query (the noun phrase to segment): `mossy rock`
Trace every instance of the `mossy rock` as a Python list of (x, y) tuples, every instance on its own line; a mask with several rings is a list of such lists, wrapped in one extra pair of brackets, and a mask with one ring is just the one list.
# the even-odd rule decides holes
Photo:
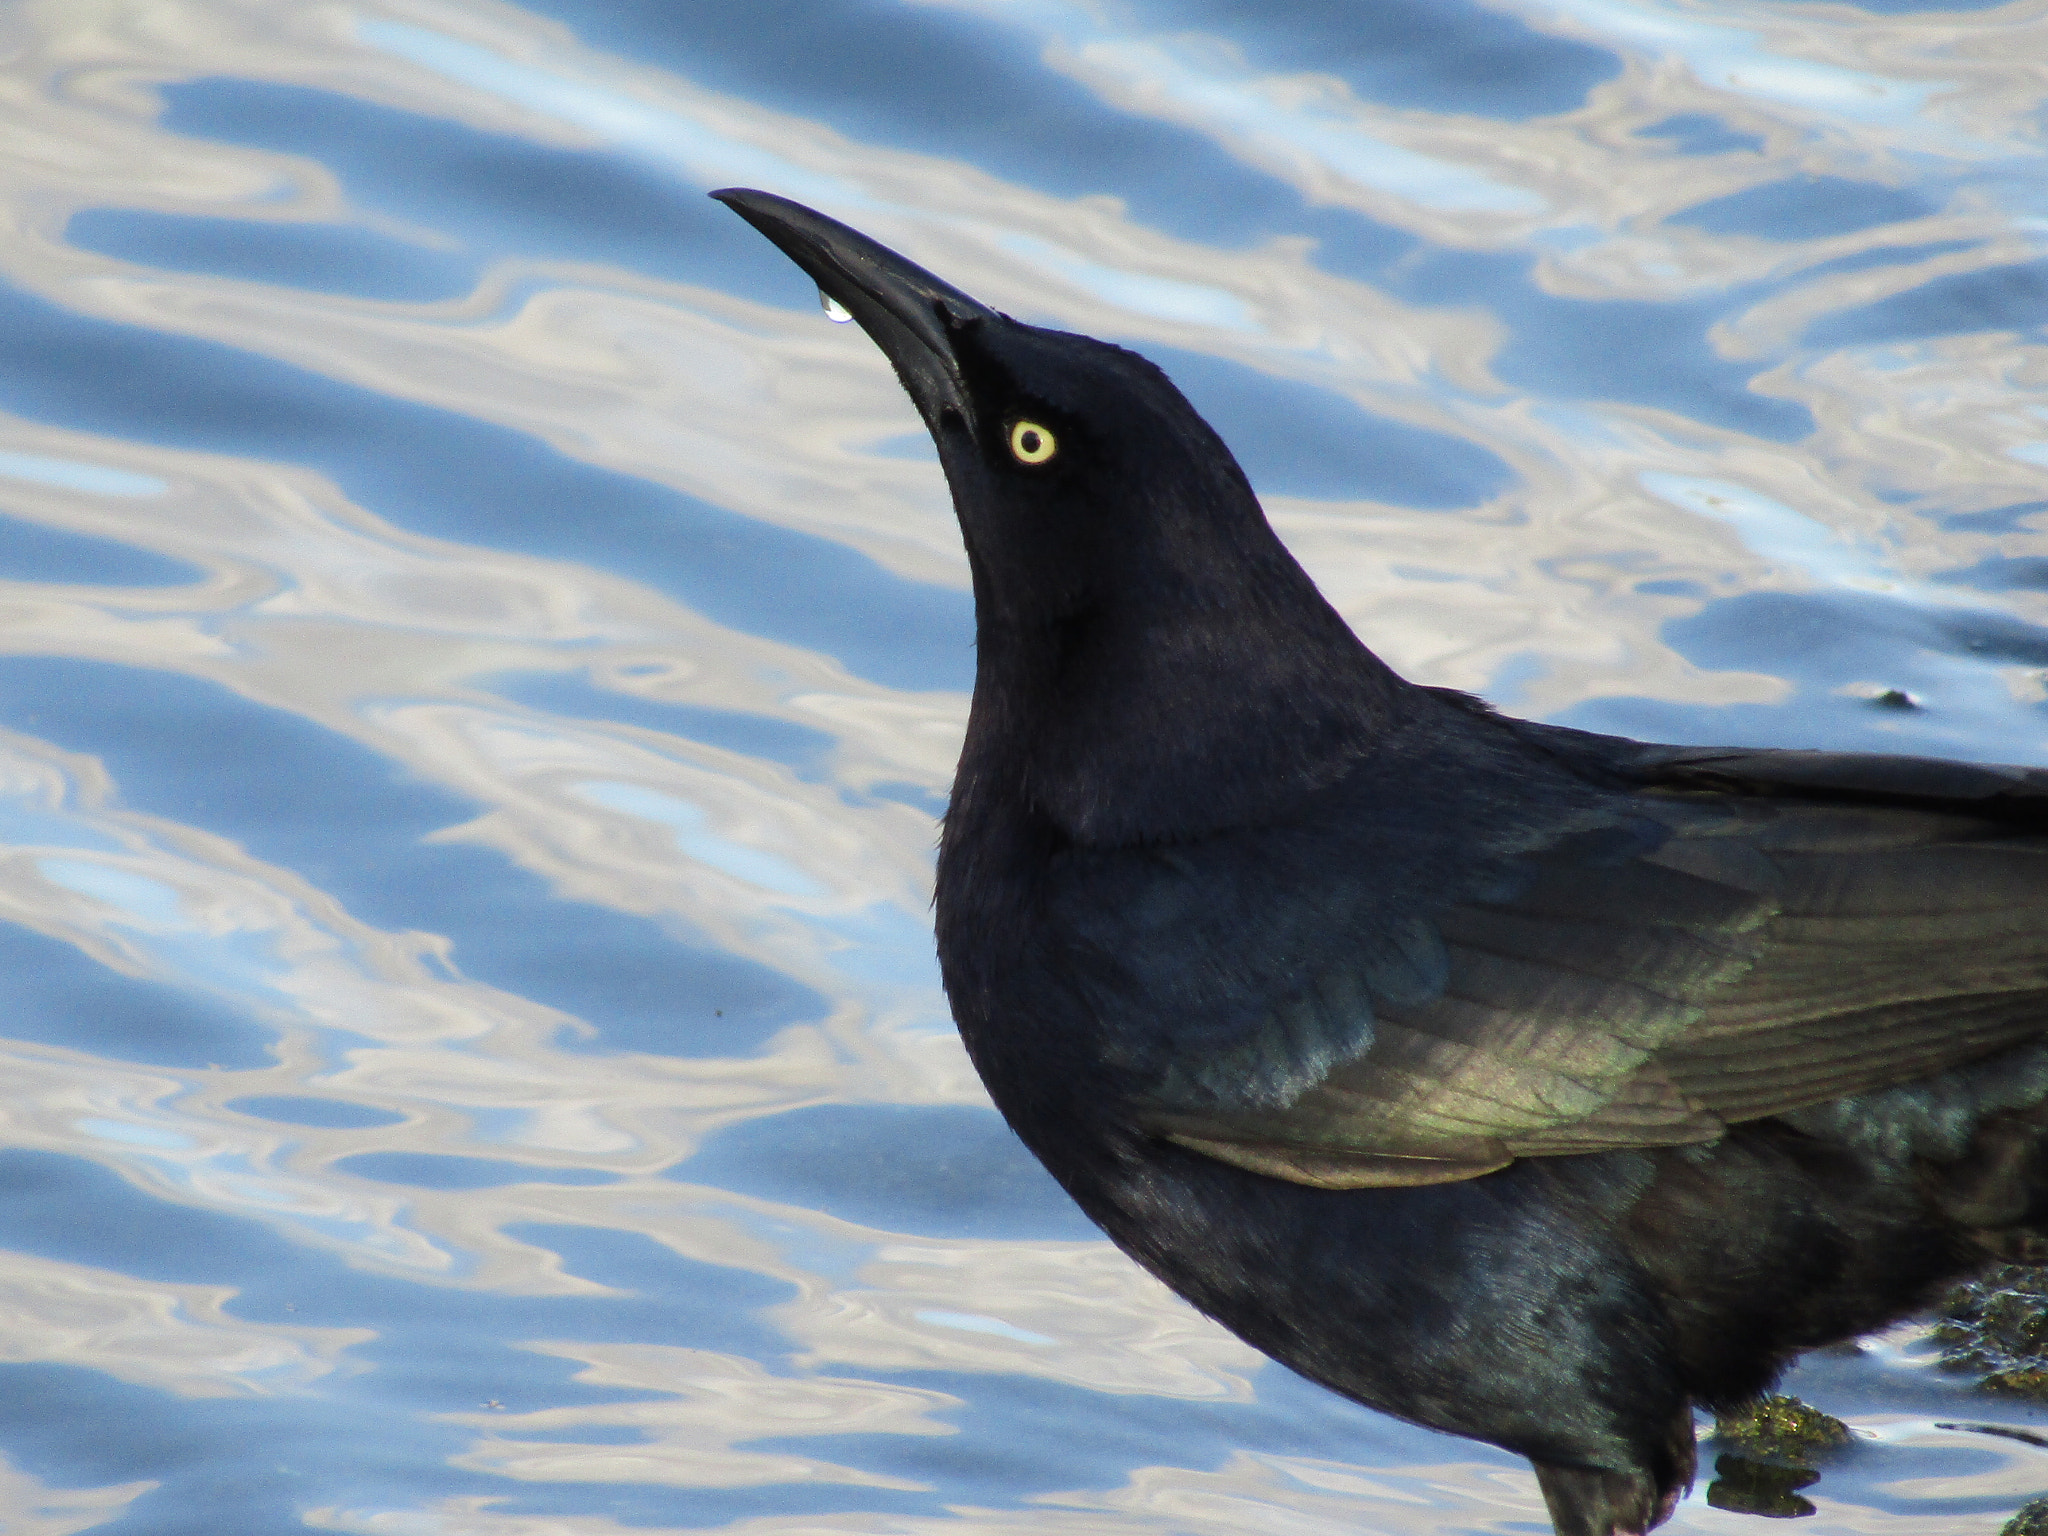
[(1822, 1455), (1851, 1443), (1851, 1432), (1842, 1421), (1793, 1397), (1771, 1394), (1741, 1410), (1717, 1418), (1715, 1436), (1751, 1460), (1804, 1467)]
[(2048, 1367), (2030, 1367), (1990, 1371), (1979, 1384), (1982, 1390), (2005, 1395), (2026, 1397), (2038, 1400), (2048, 1400)]
[(1940, 1363), (1945, 1369), (1983, 1373), (1984, 1390), (2048, 1401), (2048, 1267), (2003, 1266), (1955, 1288), (1945, 1300), (1932, 1334), (1944, 1348)]
[(2036, 1498), (2020, 1508), (2002, 1529), (2001, 1536), (2048, 1536), (2048, 1498)]

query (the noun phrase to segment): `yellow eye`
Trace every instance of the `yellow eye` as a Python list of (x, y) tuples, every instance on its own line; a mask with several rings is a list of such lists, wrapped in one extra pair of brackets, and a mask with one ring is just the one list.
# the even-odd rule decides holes
[(1057, 451), (1057, 440), (1050, 430), (1037, 423), (1027, 420), (1019, 420), (1010, 427), (1008, 441), (1011, 452), (1019, 462), (1029, 465), (1041, 465), (1053, 458)]

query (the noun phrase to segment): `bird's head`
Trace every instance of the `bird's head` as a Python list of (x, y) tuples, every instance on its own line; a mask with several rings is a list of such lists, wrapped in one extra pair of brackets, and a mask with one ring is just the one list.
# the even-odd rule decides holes
[(1134, 352), (1090, 337), (1033, 327), (1000, 314), (859, 232), (789, 200), (757, 191), (729, 190), (714, 194), (768, 236), (873, 338), (893, 365), (936, 442), (973, 563), (983, 624), (1039, 626), (1064, 623), (1098, 608), (1160, 597), (1159, 584), (1230, 585), (1276, 547), (1252, 491), (1226, 447), (1160, 369)]
[(1399, 682), (1361, 646), (1282, 545), (1228, 448), (1159, 368), (1134, 352), (1093, 338), (1020, 324), (848, 226), (772, 193), (730, 188), (713, 194), (776, 243), (886, 354), (934, 439), (952, 494), (973, 574), (978, 622), (977, 728), (1029, 743), (1034, 793), (1076, 837), (1175, 835), (1241, 818), (1275, 792), (1307, 788), (1358, 755)]

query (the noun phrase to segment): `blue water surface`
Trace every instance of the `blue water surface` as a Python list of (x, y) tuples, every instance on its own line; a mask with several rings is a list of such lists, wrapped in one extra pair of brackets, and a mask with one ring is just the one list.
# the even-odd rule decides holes
[[(2048, 17), (2000, 0), (1758, 0), (1738, 15), (1650, 0), (1255, 4), (1242, 0), (776, 0), (767, 4), (453, 0), (438, 9), (125, 1), (16, 17), (17, 138), (0, 309), (0, 1127), (0, 1527), (145, 1533), (691, 1531), (1475, 1533), (1547, 1528), (1524, 1462), (1375, 1415), (1264, 1362), (1114, 1253), (988, 1104), (951, 1030), (931, 951), (930, 873), (976, 662), (970, 577), (930, 439), (867, 338), (823, 318), (808, 280), (706, 191), (760, 185), (844, 217), (1024, 320), (1107, 337), (1157, 360), (1232, 447), (1282, 535), (1367, 642), (1408, 675), (1563, 723), (1645, 737), (2048, 761), (2048, 268), (2038, 174)], [(1811, 1488), (1810, 1534), (1990, 1532), (2042, 1484), (2046, 1409), (1978, 1394), (1911, 1324), (1789, 1378), (1862, 1436)], [(1711, 1438), (1671, 1532), (1722, 1533)]]

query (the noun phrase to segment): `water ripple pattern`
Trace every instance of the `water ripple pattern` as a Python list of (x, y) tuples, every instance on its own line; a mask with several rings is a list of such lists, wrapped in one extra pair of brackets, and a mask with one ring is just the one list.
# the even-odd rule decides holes
[[(989, 1109), (951, 1031), (930, 952), (930, 865), (973, 670), (967, 572), (934, 456), (883, 358), (704, 190), (744, 182), (820, 204), (1021, 318), (1118, 339), (1161, 361), (1237, 448), (1278, 527), (1362, 634), (1409, 675), (1556, 721), (1647, 736), (2048, 761), (2048, 191), (2041, 108), (2048, 0), (1304, 0), (779, 0), (759, 5), (608, 0), (23, 0), (0, 14), (0, 1081), (0, 1525), (26, 1532), (583, 1536), (647, 1529), (759, 1536), (1240, 1536), (1246, 1532), (1508, 1533), (1542, 1523), (1521, 1462), (1353, 1409), (1267, 1364), (1146, 1279), (1095, 1235)], [(2048, 1414), (1971, 1397), (1912, 1329), (1802, 1365), (1792, 1385), (1855, 1424), (1860, 1444), (1813, 1488), (1814, 1533), (1989, 1533), (2048, 1473), (2025, 1429)], [(1701, 1484), (1671, 1529), (1729, 1530)]]

